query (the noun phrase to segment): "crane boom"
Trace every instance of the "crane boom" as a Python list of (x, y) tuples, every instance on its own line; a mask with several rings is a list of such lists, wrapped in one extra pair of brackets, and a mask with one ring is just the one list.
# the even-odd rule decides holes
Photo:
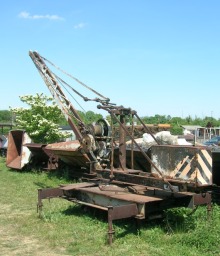
[[(43, 59), (37, 52), (33, 51), (29, 51), (29, 55), (34, 63), (45, 83), (56, 101), (69, 124), (76, 136), (76, 137), (80, 142), (83, 138), (83, 134), (85, 133), (86, 128), (84, 123), (79, 115), (76, 110), (63, 92), (55, 76), (45, 63)], [(73, 118), (78, 121), (77, 122), (78, 126), (74, 123)]]

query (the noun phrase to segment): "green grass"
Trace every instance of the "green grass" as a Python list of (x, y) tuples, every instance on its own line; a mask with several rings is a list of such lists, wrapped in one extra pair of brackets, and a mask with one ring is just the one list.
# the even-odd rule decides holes
[(116, 233), (114, 241), (111, 247), (107, 244), (107, 217), (105, 213), (93, 210), (87, 211), (82, 207), (61, 199), (44, 200), (43, 215), (40, 219), (37, 213), (37, 188), (55, 187), (61, 184), (73, 182), (65, 178), (67, 173), (50, 173), (33, 171), (29, 172), (23, 172), (10, 170), (5, 165), (5, 159), (0, 157), (0, 255), (39, 255), (43, 256), (72, 255), (136, 255), (159, 256), (190, 256), (199, 255), (208, 256), (219, 255), (220, 247), (220, 207), (216, 205), (213, 206), (213, 211), (211, 220), (207, 222), (206, 207), (201, 207), (191, 216), (186, 215), (186, 209), (171, 210), (167, 214), (167, 218), (162, 221), (154, 221), (147, 223), (142, 223), (140, 231), (137, 232), (134, 219), (122, 220), (113, 222)]

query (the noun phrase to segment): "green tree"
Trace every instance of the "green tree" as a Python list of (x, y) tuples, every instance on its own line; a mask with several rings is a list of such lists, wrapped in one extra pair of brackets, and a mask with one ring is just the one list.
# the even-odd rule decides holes
[(83, 112), (78, 110), (77, 111), (80, 116), (82, 120), (85, 124), (90, 124), (99, 120), (100, 119), (101, 119), (104, 117), (100, 114), (95, 113), (92, 111)]
[(31, 95), (20, 96), (20, 100), (30, 106), (27, 108), (16, 108), (12, 110), (16, 117), (16, 128), (25, 130), (32, 140), (36, 143), (51, 143), (56, 142), (63, 139), (69, 135), (68, 133), (65, 134), (60, 131), (59, 126), (60, 120), (62, 120), (62, 114), (60, 110), (51, 97), (46, 96), (42, 94), (36, 94), (35, 96)]
[(1, 110), (0, 113), (0, 122), (11, 122), (12, 120), (12, 113), (8, 110)]
[(180, 126), (176, 125), (172, 125), (170, 131), (171, 134), (174, 135), (182, 135), (183, 134), (183, 130)]

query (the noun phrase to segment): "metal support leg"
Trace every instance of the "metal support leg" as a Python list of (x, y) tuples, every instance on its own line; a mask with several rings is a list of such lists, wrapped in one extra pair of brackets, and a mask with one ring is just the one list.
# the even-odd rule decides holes
[(42, 210), (43, 206), (42, 199), (42, 194), (41, 196), (42, 192), (42, 189), (38, 189), (38, 198), (37, 209), (37, 213), (39, 213), (39, 217), (42, 217)]
[(62, 189), (58, 188), (45, 188), (43, 189), (38, 189), (38, 195), (37, 212), (38, 212), (40, 217), (42, 216), (42, 209), (43, 205), (42, 201), (43, 199), (47, 199), (61, 197), (63, 196), (63, 192)]
[(113, 207), (112, 206), (108, 206), (108, 239), (109, 245), (111, 245), (113, 240), (113, 235), (115, 232), (113, 229), (113, 219), (112, 215), (113, 211)]

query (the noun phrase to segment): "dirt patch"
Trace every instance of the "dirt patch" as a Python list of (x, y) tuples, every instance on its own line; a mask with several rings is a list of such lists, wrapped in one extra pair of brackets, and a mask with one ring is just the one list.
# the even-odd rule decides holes
[(59, 248), (59, 252), (57, 252), (53, 249), (49, 248), (47, 244), (40, 242), (37, 238), (30, 236), (26, 236), (17, 232), (16, 224), (10, 224), (9, 221), (10, 219), (14, 219), (19, 216), (25, 218), (26, 212), (22, 214), (22, 212), (18, 210), (11, 211), (12, 205), (8, 204), (1, 204), (0, 213), (0, 246), (1, 250), (0, 255), (20, 256), (22, 255), (29, 256), (56, 256), (65, 255), (65, 249)]
[(21, 234), (16, 235), (12, 235), (13, 231), (13, 227), (9, 227), (5, 228), (0, 227), (0, 239), (1, 255), (19, 256), (21, 255), (40, 256), (38, 255), (45, 256), (53, 256), (68, 255), (61, 251), (59, 252), (54, 252), (53, 250), (45, 248), (45, 246), (41, 244), (40, 244), (38, 240), (32, 237), (26, 237)]

